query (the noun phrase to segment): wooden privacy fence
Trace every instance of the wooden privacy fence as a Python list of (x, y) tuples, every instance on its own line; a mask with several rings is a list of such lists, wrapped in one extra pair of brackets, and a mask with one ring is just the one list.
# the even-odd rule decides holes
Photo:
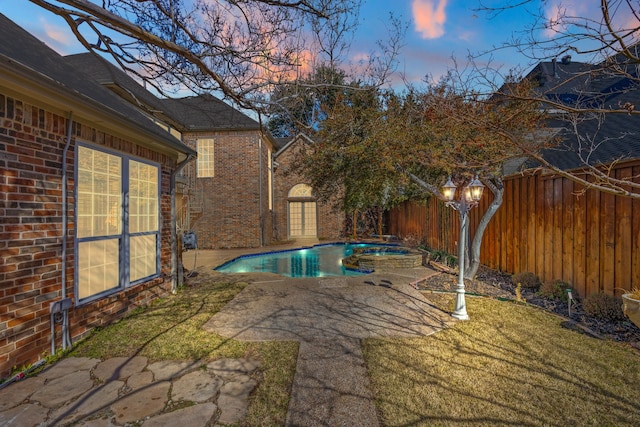
[[(504, 202), (489, 224), (484, 235), (481, 250), (481, 263), (491, 268), (514, 274), (526, 271), (534, 272), (545, 282), (560, 280), (567, 282), (583, 297), (598, 292), (618, 295), (633, 287), (640, 287), (640, 200), (633, 200), (585, 188), (565, 178), (538, 172), (508, 177), (504, 181)], [(403, 238), (409, 236), (420, 238), (432, 249), (457, 254), (457, 241), (459, 233), (459, 214), (432, 196), (426, 204), (407, 202), (389, 212), (387, 220), (388, 232)], [(475, 235), (478, 222), (494, 197), (487, 188), (479, 205), (469, 212), (471, 236)], [(640, 162), (634, 161), (618, 166), (613, 172), (617, 178), (640, 176)]]

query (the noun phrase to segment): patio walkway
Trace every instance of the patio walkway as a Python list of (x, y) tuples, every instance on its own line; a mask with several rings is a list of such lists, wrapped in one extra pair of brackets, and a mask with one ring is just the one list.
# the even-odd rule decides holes
[[(300, 342), (297, 364), (285, 426), (378, 426), (379, 422), (361, 351), (361, 339), (369, 337), (429, 335), (445, 327), (453, 318), (431, 306), (421, 293), (411, 287), (408, 282), (435, 272), (424, 267), (406, 270), (391, 270), (363, 276), (298, 279), (263, 273), (232, 275), (250, 284), (205, 324), (205, 328), (235, 339), (252, 341), (273, 340), (295, 340)], [(13, 426), (75, 425), (89, 427), (106, 427), (132, 425), (144, 419), (144, 426), (209, 426), (215, 418), (217, 424), (236, 424), (246, 413), (250, 394), (257, 384), (252, 374), (261, 367), (257, 361), (242, 359), (217, 360), (206, 364), (173, 361), (149, 362), (143, 357), (106, 359), (67, 358), (47, 368), (38, 375), (10, 385), (0, 391), (0, 425)], [(242, 254), (261, 250), (188, 251), (183, 260), (186, 268), (193, 267), (199, 272), (207, 271)], [(193, 406), (172, 408), (181, 401), (196, 402)], [(260, 251), (280, 250), (284, 247), (268, 247)]]
[[(300, 342), (297, 368), (286, 422), (286, 426), (377, 426), (378, 421), (361, 351), (360, 339), (372, 337), (404, 337), (429, 335), (445, 327), (451, 317), (432, 307), (422, 294), (408, 285), (417, 271), (395, 270), (365, 276), (299, 279), (282, 279), (251, 283), (209, 321), (203, 327), (230, 338), (252, 341), (273, 340), (295, 340)], [(428, 269), (419, 272), (424, 275)]]
[[(270, 274), (250, 274), (251, 283), (219, 312), (205, 324), (204, 328), (230, 338), (251, 341), (276, 340), (294, 340), (300, 342), (297, 367), (285, 426), (375, 426), (379, 424), (361, 350), (361, 339), (373, 337), (405, 337), (429, 335), (444, 328), (453, 318), (429, 304), (422, 294), (410, 286), (408, 282), (436, 272), (425, 267), (409, 269), (394, 269), (361, 276), (292, 279)], [(227, 259), (216, 251), (200, 251), (198, 268), (211, 268), (236, 256)]]

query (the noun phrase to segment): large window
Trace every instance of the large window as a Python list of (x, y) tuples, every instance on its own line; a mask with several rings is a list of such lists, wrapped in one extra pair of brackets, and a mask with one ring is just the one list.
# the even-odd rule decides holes
[(116, 291), (138, 281), (158, 274), (159, 246), (159, 167), (123, 156), (80, 145), (77, 151), (77, 219), (76, 223), (77, 251), (77, 300), (82, 301)]
[(197, 139), (197, 177), (200, 178), (214, 177), (214, 139)]

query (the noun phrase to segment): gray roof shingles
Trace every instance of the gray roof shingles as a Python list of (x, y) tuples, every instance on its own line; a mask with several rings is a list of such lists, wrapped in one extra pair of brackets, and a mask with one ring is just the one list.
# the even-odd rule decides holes
[[(567, 170), (583, 167), (587, 161), (590, 165), (602, 165), (618, 160), (640, 158), (640, 116), (629, 114), (609, 114), (583, 114), (576, 126), (577, 134), (572, 127), (572, 123), (558, 118), (551, 119), (548, 126), (557, 129), (562, 140), (558, 146), (543, 151), (544, 158), (556, 167)], [(597, 74), (601, 66), (574, 62), (565, 63), (541, 62), (528, 76), (537, 78), (540, 85), (539, 91), (548, 99), (584, 107), (598, 107), (604, 109), (618, 108), (628, 102), (640, 106), (640, 91), (632, 79), (616, 76)]]
[(69, 63), (91, 75), (98, 82), (116, 89), (132, 102), (162, 120), (167, 120), (181, 131), (255, 130), (260, 130), (261, 128), (258, 122), (213, 96), (209, 95), (203, 95), (173, 99), (158, 98), (121, 70), (102, 58), (90, 53), (85, 53), (64, 57)]
[(101, 107), (110, 114), (118, 116), (120, 120), (130, 123), (132, 127), (138, 129), (148, 135), (152, 135), (156, 139), (172, 149), (182, 153), (195, 154), (193, 150), (159, 127), (137, 109), (94, 81), (90, 76), (66, 62), (64, 58), (2, 14), (0, 14), (0, 39), (13, 41), (9, 43), (0, 43), (0, 59), (7, 67), (16, 67), (28, 74), (35, 76), (40, 84), (45, 84), (62, 90), (69, 94), (93, 105)]
[(258, 122), (215, 97), (211, 95), (204, 94), (204, 95), (174, 99), (160, 99), (161, 103), (168, 114), (184, 125), (187, 130), (194, 131), (217, 130), (260, 130), (261, 126)]

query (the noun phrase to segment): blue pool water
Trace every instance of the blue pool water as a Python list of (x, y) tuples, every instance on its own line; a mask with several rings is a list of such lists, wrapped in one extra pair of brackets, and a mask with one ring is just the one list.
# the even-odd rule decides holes
[(318, 245), (308, 248), (241, 256), (214, 269), (221, 272), (236, 273), (259, 272), (269, 272), (291, 277), (353, 276), (369, 273), (347, 269), (342, 265), (341, 260), (353, 253), (353, 249), (357, 247), (380, 247), (385, 245), (360, 243), (354, 244), (336, 244)]

